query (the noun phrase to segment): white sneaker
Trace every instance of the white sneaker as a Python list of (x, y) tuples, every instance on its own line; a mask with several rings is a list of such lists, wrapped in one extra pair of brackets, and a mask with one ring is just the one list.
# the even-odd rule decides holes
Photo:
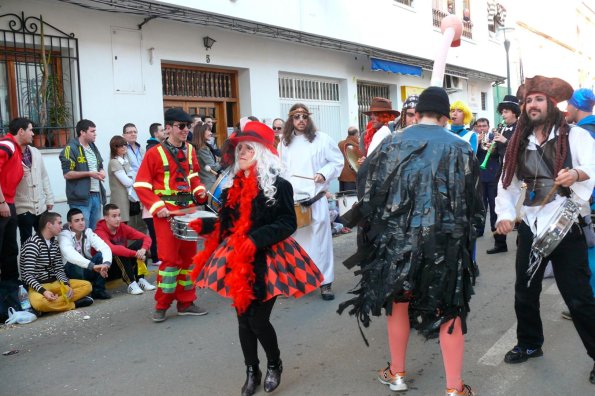
[(128, 285), (128, 287), (127, 291), (129, 294), (136, 295), (143, 294), (143, 290), (140, 288), (137, 282), (132, 282), (132, 283)]
[(147, 291), (151, 291), (156, 289), (156, 287), (149, 282), (144, 278), (140, 278), (138, 282), (138, 284), (142, 290)]

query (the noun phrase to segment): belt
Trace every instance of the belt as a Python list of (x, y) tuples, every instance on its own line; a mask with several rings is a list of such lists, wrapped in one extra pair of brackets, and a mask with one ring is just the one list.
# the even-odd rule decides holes
[(192, 194), (186, 193), (181, 193), (183, 194), (167, 195), (163, 195), (159, 197), (162, 201), (166, 201), (185, 202), (194, 201), (194, 198)]

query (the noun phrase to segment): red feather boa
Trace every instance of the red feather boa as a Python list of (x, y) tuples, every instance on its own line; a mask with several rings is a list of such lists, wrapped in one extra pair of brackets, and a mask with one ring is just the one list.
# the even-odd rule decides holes
[[(238, 254), (239, 247), (246, 241), (247, 235), (252, 225), (250, 217), (252, 210), (252, 204), (258, 193), (259, 189), (255, 169), (251, 169), (247, 178), (242, 170), (235, 176), (232, 187), (229, 189), (225, 206), (230, 208), (239, 207), (239, 217), (230, 230), (231, 234), (227, 239), (228, 245), (231, 249), (226, 261), (229, 271), (226, 276), (225, 282), (239, 315), (243, 314), (255, 298), (253, 288), (255, 277), (253, 268), (254, 254)], [(219, 231), (220, 225), (218, 221), (215, 230), (207, 237), (204, 250), (198, 253), (193, 259), (195, 266), (192, 272), (192, 279), (195, 280), (209, 258), (219, 244)]]

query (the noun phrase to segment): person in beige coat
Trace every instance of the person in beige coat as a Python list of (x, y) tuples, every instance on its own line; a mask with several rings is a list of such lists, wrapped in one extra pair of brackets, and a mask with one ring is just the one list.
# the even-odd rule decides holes
[(127, 223), (130, 219), (130, 211), (129, 190), (132, 186), (134, 181), (132, 177), (131, 167), (126, 154), (126, 140), (121, 136), (114, 136), (110, 141), (110, 158), (108, 166), (109, 184), (111, 194), (110, 199), (110, 203), (117, 205), (121, 212), (121, 218), (122, 222)]
[(33, 234), (33, 230), (38, 233), (39, 220), (42, 213), (46, 211), (52, 211), (54, 204), (54, 197), (47, 172), (45, 168), (41, 152), (36, 148), (27, 144), (23, 151), (22, 165), (24, 171), (24, 175), (16, 190), (15, 203), (21, 245)]

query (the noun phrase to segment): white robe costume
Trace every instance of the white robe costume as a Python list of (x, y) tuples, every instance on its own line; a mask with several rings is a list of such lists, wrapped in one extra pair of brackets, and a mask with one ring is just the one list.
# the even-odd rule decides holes
[[(313, 197), (320, 192), (328, 190), (330, 180), (337, 179), (344, 165), (344, 158), (336, 143), (326, 133), (316, 132), (316, 137), (311, 143), (302, 135), (294, 135), (289, 147), (281, 141), (278, 146), (279, 155), (284, 166), (284, 178), (290, 181), (293, 187), (295, 200)], [(324, 276), (323, 284), (328, 284), (334, 281), (334, 262), (331, 227), (327, 197), (323, 197), (312, 205), (312, 225), (298, 229), (293, 237), (307, 252)], [(312, 177), (317, 173), (322, 174), (326, 179), (324, 183), (315, 183), (311, 180), (291, 176), (294, 175)]]

